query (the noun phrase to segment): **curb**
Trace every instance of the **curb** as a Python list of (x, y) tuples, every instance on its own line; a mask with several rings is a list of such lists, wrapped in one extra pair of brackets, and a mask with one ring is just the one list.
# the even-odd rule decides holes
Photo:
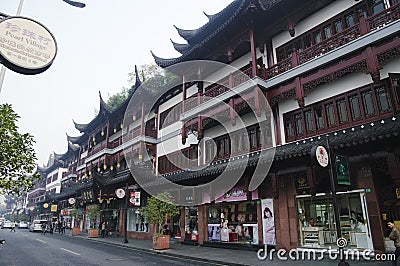
[(185, 255), (178, 254), (166, 251), (160, 251), (152, 249), (148, 249), (140, 247), (134, 247), (125, 245), (122, 243), (109, 242), (100, 240), (98, 240), (95, 238), (90, 238), (82, 236), (71, 236), (70, 234), (70, 237), (76, 237), (89, 241), (106, 244), (109, 245), (118, 247), (122, 247), (128, 249), (145, 252), (153, 254), (171, 257), (197, 261), (202, 262), (225, 265), (234, 266), (251, 266), (251, 265), (228, 262), (212, 259), (202, 258)]

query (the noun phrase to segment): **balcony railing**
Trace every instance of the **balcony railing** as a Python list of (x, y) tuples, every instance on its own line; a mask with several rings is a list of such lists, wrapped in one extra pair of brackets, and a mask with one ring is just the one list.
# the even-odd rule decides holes
[(365, 34), (373, 31), (389, 23), (400, 19), (400, 3), (394, 6), (368, 18), (360, 17), (360, 21), (351, 27), (348, 28), (300, 52), (293, 51), (291, 58), (287, 58), (272, 66), (267, 69), (265, 74), (264, 79), (269, 79), (285, 72), (296, 66), (327, 53), (356, 39)]

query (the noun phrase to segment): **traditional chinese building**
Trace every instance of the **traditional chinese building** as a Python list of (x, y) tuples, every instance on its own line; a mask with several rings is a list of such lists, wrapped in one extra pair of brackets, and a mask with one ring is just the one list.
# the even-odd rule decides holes
[[(181, 237), (204, 245), (257, 246), (264, 244), (276, 245), (278, 249), (336, 247), (336, 227), (340, 224), (341, 234), (348, 242), (348, 248), (384, 250), (384, 238), (387, 234), (385, 219), (399, 220), (399, 133), (400, 87), (399, 27), (400, 7), (397, 1), (330, 1), (302, 1), (236, 0), (216, 15), (207, 15), (209, 20), (205, 25), (193, 30), (176, 29), (186, 43), (173, 43), (174, 48), (182, 55), (176, 58), (164, 59), (153, 55), (156, 63), (166, 69), (170, 68), (182, 78), (182, 86), (176, 86), (165, 92), (158, 103), (158, 135), (168, 136), (157, 143), (157, 173), (170, 180), (187, 185), (201, 185), (224, 174), (242, 173), (236, 184), (223, 195), (179, 195), (190, 201), (201, 202), (195, 206), (183, 208), (180, 223)], [(210, 70), (201, 63), (183, 70), (174, 67), (194, 60), (212, 60), (228, 65)], [(316, 164), (310, 155), (312, 147), (324, 146), (330, 154), (319, 154), (329, 162), (327, 167)], [(334, 184), (337, 191), (338, 209), (333, 209), (330, 177), (332, 173), (335, 177)], [(275, 152), (268, 172), (260, 173), (257, 167), (271, 163), (270, 157), (264, 153)], [(176, 164), (182, 154), (188, 161)], [(258, 186), (251, 186), (253, 178)], [(335, 211), (340, 220), (335, 220)]]

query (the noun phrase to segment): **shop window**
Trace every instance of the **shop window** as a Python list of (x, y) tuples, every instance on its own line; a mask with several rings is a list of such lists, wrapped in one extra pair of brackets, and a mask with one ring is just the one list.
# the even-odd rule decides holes
[(339, 121), (340, 125), (341, 124), (349, 122), (348, 117), (347, 111), (347, 107), (346, 100), (343, 98), (336, 101), (337, 105)]
[(325, 39), (330, 38), (333, 34), (332, 35), (332, 30), (331, 25), (328, 25), (323, 28), (324, 36)]
[(334, 22), (335, 29), (335, 32), (338, 33), (342, 31), (343, 31), (344, 28), (342, 19), (340, 19)]
[(321, 105), (314, 107), (314, 112), (316, 120), (316, 126), (318, 131), (319, 131), (325, 128), (324, 123), (324, 118), (322, 105)]
[(314, 38), (314, 44), (317, 44), (322, 41), (322, 35), (321, 30), (317, 30), (313, 35), (314, 36), (313, 40)]
[(400, 74), (389, 74), (390, 79), (392, 88), (395, 98), (396, 103), (399, 108), (400, 106)]
[(314, 129), (313, 114), (312, 110), (306, 110), (304, 113), (305, 122), (306, 128), (306, 132), (309, 133), (314, 131)]
[(353, 26), (356, 22), (354, 13), (352, 12), (350, 13), (345, 16), (346, 26), (349, 27)]
[(141, 213), (139, 209), (128, 209), (127, 222), (127, 231), (140, 232), (144, 232), (148, 233), (149, 231), (149, 225), (146, 220), (146, 218), (143, 213)]
[(364, 108), (364, 112), (366, 117), (370, 117), (375, 115), (376, 113), (374, 103), (373, 95), (371, 90), (367, 90), (367, 91), (362, 92), (362, 96)]
[(391, 111), (391, 107), (390, 103), (389, 96), (385, 87), (383, 86), (376, 88), (375, 90), (378, 102), (379, 110), (381, 112), (386, 112)]
[(257, 147), (256, 130), (255, 128), (251, 128), (248, 132), (249, 135), (250, 149), (256, 148)]
[(325, 104), (325, 111), (327, 119), (327, 126), (330, 127), (334, 127), (336, 124), (335, 113), (334, 106), (332, 102)]
[[(296, 201), (299, 226), (299, 238), (300, 246), (312, 248), (330, 248), (336, 246), (337, 235), (336, 230), (335, 211), (332, 204), (332, 197), (328, 194), (315, 197), (309, 197), (305, 196), (298, 197)], [(341, 230), (341, 236), (347, 240), (348, 244), (347, 249), (364, 249), (372, 247), (372, 241), (371, 237), (368, 233), (369, 221), (363, 206), (366, 204), (364, 192), (348, 192), (343, 194), (337, 195), (338, 213)]]
[(291, 138), (295, 137), (293, 121), (291, 118), (292, 118), (292, 115), (288, 115), (285, 120), (286, 122), (285, 121), (286, 134), (287, 138)]
[(362, 116), (360, 105), (359, 96), (358, 94), (354, 94), (354, 95), (349, 96), (349, 100), (351, 112), (353, 122), (354, 121), (359, 120), (363, 117)]

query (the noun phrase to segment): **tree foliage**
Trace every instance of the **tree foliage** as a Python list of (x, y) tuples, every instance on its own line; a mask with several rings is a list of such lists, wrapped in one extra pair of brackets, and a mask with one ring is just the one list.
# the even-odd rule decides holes
[(163, 226), (166, 221), (168, 215), (171, 219), (180, 213), (180, 208), (173, 203), (173, 199), (168, 192), (158, 193), (157, 197), (153, 196), (148, 199), (147, 206), (143, 208), (142, 212), (143, 212), (148, 222), (157, 225), (158, 234), (162, 234)]
[(96, 204), (90, 204), (92, 205), (88, 205), (87, 208), (86, 213), (88, 217), (90, 220), (91, 227), (94, 228), (94, 223), (96, 222), (97, 218), (100, 214), (100, 206)]
[[(169, 72), (168, 72), (154, 64), (145, 64), (138, 67), (138, 74), (140, 79), (145, 86), (150, 90), (156, 93), (162, 87), (175, 82), (179, 79), (177, 76)], [(109, 97), (107, 104), (112, 107), (116, 107), (121, 104), (124, 100), (128, 98), (134, 88), (136, 81), (136, 75), (135, 71), (128, 73), (129, 78), (128, 81), (131, 85), (130, 89), (124, 88), (119, 92)]]
[(40, 178), (39, 174), (32, 175), (36, 165), (36, 155), (33, 147), (34, 141), (33, 137), (29, 133), (21, 134), (18, 131), (17, 121), (20, 117), (14, 112), (10, 104), (2, 104), (0, 107), (0, 183), (0, 189), (1, 193), (15, 193), (19, 194), (30, 189), (33, 185), (33, 181)]

